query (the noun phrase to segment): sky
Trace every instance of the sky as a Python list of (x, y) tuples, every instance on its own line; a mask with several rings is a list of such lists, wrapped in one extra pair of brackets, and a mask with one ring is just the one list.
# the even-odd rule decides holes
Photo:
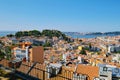
[(44, 29), (54, 29), (67, 32), (105, 32), (116, 31), (120, 31), (120, 0), (0, 0), (0, 31), (14, 31), (27, 30), (31, 30), (36, 29), (41, 31)]

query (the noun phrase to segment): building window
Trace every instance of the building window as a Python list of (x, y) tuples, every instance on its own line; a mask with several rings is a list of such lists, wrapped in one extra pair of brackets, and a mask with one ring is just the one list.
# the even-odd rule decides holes
[(15, 52), (17, 53), (21, 53), (21, 50), (17, 49), (16, 50)]
[(16, 55), (17, 58), (20, 58), (20, 55)]
[(94, 78), (94, 80), (101, 80), (98, 78)]
[(22, 53), (26, 53), (26, 51), (25, 50), (21, 50)]
[(103, 67), (103, 71), (107, 71), (107, 67)]

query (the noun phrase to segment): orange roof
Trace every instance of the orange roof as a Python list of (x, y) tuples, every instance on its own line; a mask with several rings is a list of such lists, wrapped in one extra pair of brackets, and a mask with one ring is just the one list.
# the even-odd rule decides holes
[(98, 77), (99, 75), (99, 68), (95, 66), (91, 66), (87, 65), (78, 64), (76, 71), (77, 73), (84, 74), (89, 76), (89, 80), (93, 80), (95, 78), (93, 77)]
[(75, 66), (69, 67), (67, 67), (63, 66), (62, 69), (65, 70), (74, 72), (75, 70)]

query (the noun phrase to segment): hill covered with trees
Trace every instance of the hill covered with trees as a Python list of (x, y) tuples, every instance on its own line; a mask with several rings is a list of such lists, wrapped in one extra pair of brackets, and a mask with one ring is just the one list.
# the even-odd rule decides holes
[[(46, 29), (41, 32), (37, 30), (25, 31), (20, 31), (16, 32), (14, 36), (18, 38), (26, 36), (33, 36), (37, 37), (42, 36), (46, 36), (50, 38), (55, 37), (59, 37), (57, 38), (61, 37), (66, 40), (67, 38), (65, 34), (60, 31), (56, 30), (50, 30)], [(8, 35), (8, 37), (12, 36), (14, 35)]]

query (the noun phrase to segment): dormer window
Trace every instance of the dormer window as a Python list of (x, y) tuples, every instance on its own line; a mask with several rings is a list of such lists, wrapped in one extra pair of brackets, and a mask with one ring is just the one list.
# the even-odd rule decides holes
[(103, 67), (103, 71), (107, 71), (107, 67)]

